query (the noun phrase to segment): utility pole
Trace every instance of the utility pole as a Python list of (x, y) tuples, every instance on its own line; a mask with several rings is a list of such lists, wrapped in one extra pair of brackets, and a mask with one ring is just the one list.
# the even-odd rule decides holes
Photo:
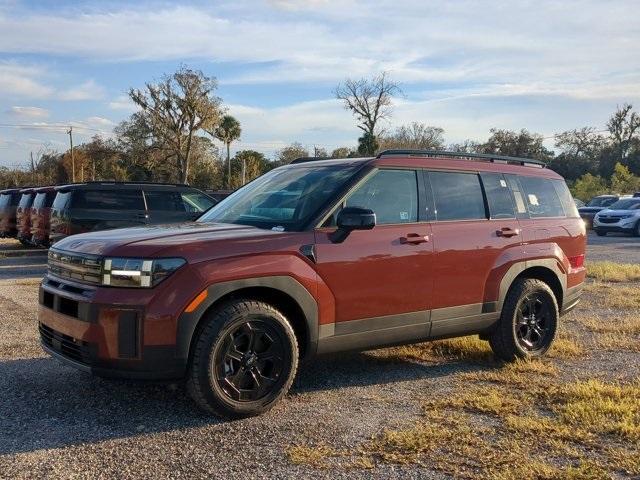
[(69, 129), (67, 133), (69, 134), (70, 142), (71, 161), (72, 165), (72, 183), (75, 183), (75, 163), (73, 146), (72, 127), (73, 126), (69, 126)]
[(36, 184), (35, 179), (35, 166), (33, 156), (33, 152), (31, 151), (30, 153), (31, 165), (32, 181), (34, 185)]

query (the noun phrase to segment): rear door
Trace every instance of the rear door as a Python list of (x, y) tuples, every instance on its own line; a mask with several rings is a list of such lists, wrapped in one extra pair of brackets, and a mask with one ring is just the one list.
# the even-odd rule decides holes
[(71, 234), (84, 232), (145, 225), (148, 223), (144, 200), (141, 189), (135, 188), (116, 188), (110, 189), (100, 189), (90, 190), (80, 189), (73, 192), (70, 209)]
[(435, 252), (433, 274), (435, 280), (433, 290), (432, 330), (431, 335), (435, 337), (453, 335), (480, 330), (495, 321), (497, 305), (495, 298), (485, 298), (487, 281), (494, 269), (501, 268), (508, 263), (510, 258), (520, 258), (522, 236), (514, 209), (513, 198), (505, 178), (501, 174), (452, 171), (432, 171), (425, 174), (431, 186), (435, 203), (436, 219), (432, 226)]

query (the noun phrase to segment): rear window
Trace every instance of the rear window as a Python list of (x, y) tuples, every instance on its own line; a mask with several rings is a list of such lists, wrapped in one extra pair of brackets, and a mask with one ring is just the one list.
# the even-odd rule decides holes
[(27, 208), (31, 206), (33, 198), (33, 194), (23, 194), (18, 205), (21, 208)]
[(41, 192), (37, 193), (33, 203), (33, 208), (46, 208), (51, 206), (53, 202), (55, 196), (55, 192)]
[(78, 190), (74, 192), (72, 206), (75, 209), (129, 210), (144, 210), (144, 203), (141, 190), (129, 189), (123, 189), (119, 190)]
[(457, 220), (486, 219), (485, 205), (479, 178), (477, 174), (470, 173), (436, 172), (432, 171), (429, 175), (430, 177), (435, 200), (437, 220)]
[(538, 177), (534, 177), (520, 176), (519, 178), (523, 191), (529, 214), (532, 218), (555, 217), (561, 217), (565, 216), (564, 208), (553, 184), (552, 180)]
[(490, 173), (482, 173), (481, 176), (489, 208), (490, 218), (495, 219), (506, 219), (515, 218), (514, 204), (511, 192), (506, 180), (502, 174)]
[(0, 208), (5, 208), (11, 205), (11, 200), (12, 196), (9, 194), (1, 194), (0, 197)]
[(145, 191), (145, 197), (149, 211), (160, 211), (185, 212), (184, 204), (179, 193), (175, 191)]
[(71, 192), (67, 191), (58, 191), (55, 196), (52, 207), (55, 209), (59, 210), (63, 209), (67, 207), (71, 196)]

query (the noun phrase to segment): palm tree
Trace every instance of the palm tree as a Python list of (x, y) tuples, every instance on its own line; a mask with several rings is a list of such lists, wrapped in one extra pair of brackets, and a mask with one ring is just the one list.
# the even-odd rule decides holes
[(231, 178), (230, 147), (232, 142), (239, 139), (241, 134), (241, 129), (239, 121), (231, 115), (224, 115), (222, 118), (220, 123), (213, 133), (213, 136), (225, 144), (227, 151), (227, 159), (228, 171), (227, 186), (230, 186)]

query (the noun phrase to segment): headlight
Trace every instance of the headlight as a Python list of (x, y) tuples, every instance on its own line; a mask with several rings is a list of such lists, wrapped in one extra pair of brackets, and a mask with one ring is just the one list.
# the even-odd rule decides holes
[(133, 258), (105, 258), (103, 262), (102, 275), (102, 284), (108, 286), (123, 287), (146, 288), (154, 287), (187, 262), (183, 258), (176, 258), (141, 259)]

